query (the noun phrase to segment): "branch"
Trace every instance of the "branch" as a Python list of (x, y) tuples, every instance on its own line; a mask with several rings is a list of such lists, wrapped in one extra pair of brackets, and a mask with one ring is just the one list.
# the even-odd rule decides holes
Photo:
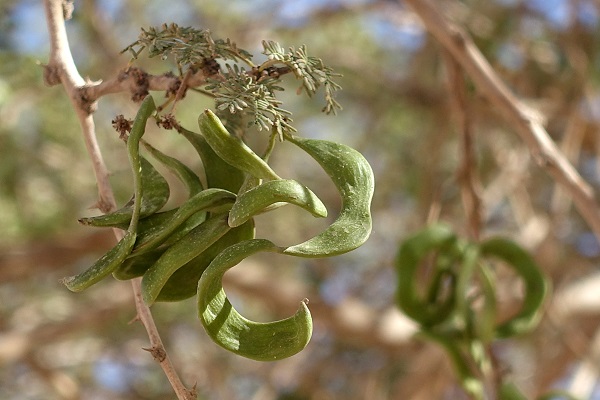
[[(88, 98), (82, 97), (82, 89), (87, 84), (78, 72), (71, 53), (65, 27), (65, 8), (66, 2), (59, 0), (44, 0), (44, 4), (51, 46), (49, 62), (45, 67), (44, 74), (45, 83), (50, 86), (62, 84), (70, 99), (81, 125), (87, 150), (91, 158), (99, 192), (99, 201), (98, 208), (105, 213), (117, 207), (108, 178), (108, 171), (102, 157), (96, 138), (94, 121), (91, 114), (96, 97)], [(169, 380), (178, 398), (184, 400), (195, 398), (193, 391), (188, 391), (182, 383), (174, 369), (167, 355), (149, 309), (141, 297), (140, 278), (132, 280), (132, 284), (138, 317), (148, 333), (151, 345), (150, 351), (158, 362)], [(114, 230), (117, 240), (122, 238), (123, 234), (121, 230)]]
[(89, 112), (79, 108), (80, 100), (78, 96), (77, 88), (83, 86), (85, 82), (78, 72), (70, 51), (66, 31), (64, 27), (63, 2), (56, 0), (45, 0), (44, 2), (51, 46), (49, 63), (44, 66), (44, 81), (49, 86), (62, 84), (71, 101), (81, 125), (87, 151), (90, 156), (99, 192), (98, 208), (104, 212), (114, 209), (116, 204), (108, 178), (108, 172), (102, 156), (96, 139), (94, 121)]
[(481, 203), (481, 187), (476, 174), (477, 168), (477, 164), (475, 154), (473, 133), (471, 119), (471, 108), (468, 102), (465, 78), (460, 67), (455, 60), (451, 58), (447, 52), (444, 52), (444, 56), (447, 72), (448, 70), (448, 86), (451, 105), (454, 109), (461, 141), (461, 162), (457, 174), (461, 189), (461, 194), (464, 211), (468, 221), (468, 226), (469, 236), (475, 241), (479, 240), (480, 236), (482, 216)]
[(579, 174), (558, 149), (532, 110), (517, 98), (501, 80), (467, 34), (440, 14), (435, 6), (428, 0), (405, 0), (419, 16), (428, 30), (454, 58), (462, 67), (472, 80), (478, 89), (503, 115), (514, 127), (521, 138), (525, 142), (538, 165), (547, 171), (552, 178), (564, 187), (571, 196), (576, 207), (596, 236), (600, 241), (600, 215), (592, 188)]
[[(182, 79), (171, 73), (167, 73), (160, 75), (152, 75), (147, 73), (141, 69), (136, 67), (129, 67), (119, 72), (116, 76), (105, 81), (101, 81), (89, 83), (79, 88), (82, 105), (91, 104), (104, 95), (129, 91), (132, 95), (132, 100), (137, 102), (142, 100), (150, 91), (166, 91), (167, 96), (175, 96), (182, 85)], [(206, 83), (207, 75), (200, 69), (192, 74), (187, 75), (185, 88), (196, 87)]]

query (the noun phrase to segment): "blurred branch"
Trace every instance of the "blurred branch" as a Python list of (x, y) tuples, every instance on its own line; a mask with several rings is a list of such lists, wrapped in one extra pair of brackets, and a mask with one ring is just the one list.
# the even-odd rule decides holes
[[(98, 208), (105, 213), (117, 207), (114, 196), (108, 179), (109, 175), (96, 139), (94, 122), (91, 112), (93, 107), (82, 106), (85, 102), (81, 95), (80, 90), (86, 83), (79, 73), (74, 62), (70, 49), (65, 27), (65, 18), (67, 14), (67, 7), (72, 7), (72, 3), (59, 0), (45, 0), (44, 4), (51, 46), (49, 62), (44, 69), (44, 79), (46, 84), (50, 86), (62, 84), (70, 99), (81, 125), (88, 152), (92, 161), (100, 196)], [(182, 400), (191, 399), (195, 397), (194, 393), (187, 390), (174, 369), (167, 355), (149, 309), (141, 297), (141, 286), (140, 279), (133, 279), (132, 284), (138, 317), (146, 329), (151, 343), (150, 351), (158, 362), (169, 380), (178, 398)], [(123, 237), (122, 231), (116, 229), (114, 233), (118, 241)]]
[(575, 205), (594, 233), (600, 240), (600, 215), (593, 190), (590, 186), (578, 173), (558, 149), (540, 122), (535, 112), (516, 97), (501, 80), (465, 31), (447, 20), (429, 0), (405, 0), (419, 16), (428, 30), (458, 62), (473, 81), (476, 86), (514, 127), (531, 152), (538, 165), (544, 169), (558, 182), (563, 185), (565, 189), (572, 197)]
[(448, 84), (450, 97), (460, 134), (461, 144), (461, 162), (458, 173), (458, 177), (461, 188), (461, 194), (464, 210), (467, 217), (468, 223), (469, 236), (474, 240), (478, 240), (480, 236), (480, 232), (482, 211), (481, 210), (480, 185), (477, 178), (477, 162), (475, 154), (473, 133), (472, 128), (470, 107), (468, 103), (465, 78), (460, 67), (456, 61), (450, 57), (448, 53), (444, 52), (445, 65), (448, 72)]
[(80, 386), (72, 378), (63, 372), (48, 368), (39, 361), (38, 361), (36, 357), (29, 357), (25, 360), (29, 368), (42, 378), (46, 385), (51, 388), (56, 394), (60, 398), (64, 400), (77, 400), (82, 399)]
[[(578, 110), (572, 110), (568, 119), (563, 138), (560, 144), (560, 148), (570, 162), (574, 163), (579, 159), (581, 152), (585, 134), (586, 124), (584, 118)], [(551, 200), (551, 211), (560, 218), (564, 218), (567, 214), (571, 205), (571, 200), (568, 195), (562, 187), (556, 185)]]
[(114, 236), (110, 235), (108, 231), (101, 231), (90, 234), (82, 234), (78, 231), (74, 234), (48, 240), (36, 240), (27, 242), (20, 246), (8, 249), (0, 248), (0, 282), (7, 283), (32, 279), (42, 272), (51, 272), (72, 264), (86, 255), (97, 253), (103, 249), (107, 250), (114, 245)]
[(65, 336), (72, 334), (74, 330), (83, 326), (89, 329), (98, 328), (108, 321), (114, 321), (119, 311), (125, 303), (123, 300), (131, 300), (120, 296), (113, 296), (109, 305), (104, 302), (102, 308), (88, 307), (86, 312), (77, 313), (68, 319), (57, 322), (51, 322), (38, 326), (33, 330), (29, 332), (23, 332), (17, 329), (0, 333), (0, 367), (11, 364), (19, 360), (27, 358), (30, 354), (36, 350), (40, 343), (46, 344), (59, 341)]

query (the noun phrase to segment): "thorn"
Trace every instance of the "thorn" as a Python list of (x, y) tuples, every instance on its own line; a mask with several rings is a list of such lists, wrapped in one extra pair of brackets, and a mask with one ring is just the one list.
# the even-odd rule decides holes
[(144, 350), (150, 352), (154, 360), (160, 363), (161, 363), (166, 359), (167, 355), (165, 350), (161, 347), (155, 347), (157, 346), (150, 348), (141, 348)]

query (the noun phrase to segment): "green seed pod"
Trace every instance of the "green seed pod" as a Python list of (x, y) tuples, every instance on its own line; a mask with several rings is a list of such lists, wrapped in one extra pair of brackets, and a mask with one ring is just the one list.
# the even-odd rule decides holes
[(255, 215), (265, 211), (266, 208), (276, 203), (283, 202), (297, 205), (312, 213), (316, 217), (327, 217), (327, 210), (319, 198), (309, 189), (305, 186), (294, 180), (276, 180), (266, 182), (241, 194), (236, 200), (229, 214), (228, 224), (233, 227), (240, 225)]
[(456, 340), (446, 335), (437, 334), (429, 330), (423, 330), (419, 335), (429, 340), (438, 343), (445, 351), (453, 365), (463, 388), (476, 399), (483, 399), (484, 388), (482, 383), (478, 377), (474, 375), (464, 353), (460, 348)]
[(178, 130), (193, 146), (201, 158), (204, 168), (206, 177), (206, 181), (208, 188), (220, 188), (237, 194), (245, 179), (245, 175), (243, 171), (225, 162), (215, 153), (202, 135), (179, 127)]
[(524, 292), (525, 296), (521, 309), (516, 315), (509, 320), (496, 327), (496, 335), (501, 338), (505, 338), (530, 331), (540, 320), (543, 303), (548, 291), (548, 283), (544, 276), (537, 265), (528, 252), (512, 241), (502, 238), (492, 238), (483, 242), (480, 247), (482, 256), (487, 257), (495, 257), (503, 261), (519, 275), (524, 282), (525, 286)]
[[(140, 159), (142, 168), (141, 175), (142, 186), (140, 217), (145, 217), (154, 214), (165, 205), (169, 197), (170, 192), (168, 184), (162, 175), (158, 173), (151, 163), (141, 156)], [(84, 225), (88, 225), (98, 227), (117, 227), (128, 226), (132, 218), (135, 195), (125, 206), (117, 210), (107, 214), (94, 217), (80, 218), (79, 222)]]
[[(163, 224), (170, 220), (177, 211), (177, 208), (166, 211), (158, 212), (153, 214), (146, 217), (142, 218), (138, 221), (137, 237), (137, 241), (136, 243), (146, 239), (143, 238), (148, 235), (153, 234), (156, 229)], [(130, 225), (127, 223), (122, 223), (114, 227), (121, 229), (126, 229)]]
[[(400, 309), (408, 316), (418, 322), (424, 327), (428, 327), (442, 323), (450, 316), (455, 307), (455, 288), (456, 282), (453, 278), (450, 282), (451, 287), (445, 300), (431, 302), (431, 293), (428, 299), (423, 299), (418, 295), (416, 273), (424, 258), (430, 253), (437, 252), (438, 256), (434, 266), (436, 272), (445, 274), (452, 273), (451, 268), (453, 264), (462, 262), (462, 256), (457, 239), (451, 229), (444, 225), (432, 225), (417, 233), (404, 241), (400, 247), (395, 263), (398, 277), (397, 302)], [(435, 297), (440, 296), (436, 292)]]
[[(513, 382), (501, 382), (498, 392), (498, 400), (529, 400)], [(538, 397), (537, 396), (537, 400), (554, 400), (558, 398), (563, 398), (566, 400), (581, 400), (573, 396), (567, 394), (567, 393), (556, 392), (550, 394), (547, 398), (546, 395)]]
[(155, 301), (163, 301), (167, 302), (180, 301), (195, 296), (197, 292), (198, 282), (202, 274), (215, 257), (225, 249), (234, 244), (246, 240), (253, 239), (255, 234), (254, 224), (251, 219), (242, 225), (231, 229), (212, 245), (192, 260), (177, 270), (164, 285)]
[(78, 292), (87, 288), (98, 282), (116, 270), (125, 260), (130, 253), (134, 245), (136, 237), (135, 232), (127, 231), (122, 239), (115, 246), (99, 259), (89, 268), (85, 271), (75, 276), (64, 278), (62, 281), (70, 291)]
[(456, 295), (456, 307), (458, 312), (468, 320), (471, 312), (471, 305), (469, 301), (469, 291), (473, 283), (473, 279), (479, 265), (479, 249), (477, 245), (473, 244), (465, 244), (460, 241), (456, 244), (460, 247), (461, 256), (461, 260), (458, 272), (457, 282), (455, 287)]
[(198, 311), (199, 317), (205, 329), (211, 338), (220, 346), (239, 355), (252, 359), (262, 361), (273, 361), (289, 357), (304, 349), (312, 336), (312, 320), (306, 302), (302, 301), (299, 309), (294, 316), (278, 321), (266, 323), (255, 322), (247, 319), (238, 313), (228, 300), (222, 286), (222, 278), (226, 271), (251, 255), (262, 251), (277, 252), (281, 250), (271, 242), (263, 239), (254, 239), (235, 244), (226, 249), (216, 257), (203, 274), (198, 284)]
[[(189, 231), (204, 221), (204, 217), (198, 211), (210, 210), (216, 207), (220, 207), (225, 204), (232, 204), (235, 200), (236, 196), (232, 193), (221, 189), (207, 189), (198, 193), (183, 203), (171, 217), (170, 219), (159, 225), (153, 226), (150, 232), (146, 231), (142, 239), (137, 241), (134, 249), (133, 254), (140, 254), (156, 248), (165, 241), (192, 216), (196, 216), (192, 223), (185, 227)], [(178, 232), (179, 238), (187, 233), (185, 229)]]
[[(134, 202), (130, 223), (128, 231), (136, 231), (139, 218), (143, 217), (142, 210), (151, 214), (159, 210), (167, 202), (169, 195), (169, 186), (163, 178), (161, 182), (156, 176), (156, 181), (143, 181), (143, 166), (139, 151), (139, 144), (142, 137), (144, 135), (147, 121), (150, 116), (155, 110), (155, 104), (151, 96), (147, 95), (144, 99), (137, 113), (129, 136), (127, 142), (128, 157), (133, 174)], [(158, 196), (160, 192), (160, 188), (165, 196), (164, 201)]]
[(370, 235), (372, 224), (370, 209), (371, 202), (374, 190), (374, 179), (372, 170), (366, 159), (357, 151), (345, 145), (328, 141), (288, 136), (287, 139), (302, 149), (315, 159), (332, 179), (342, 198), (342, 205), (340, 213), (335, 222), (318, 235), (300, 244), (284, 249), (285, 254), (304, 257), (326, 257), (346, 253), (362, 245)]
[(165, 284), (174, 272), (203, 252), (227, 232), (230, 228), (227, 223), (227, 215), (217, 215), (210, 218), (195, 228), (179, 241), (171, 246), (148, 270), (144, 275), (142, 281), (142, 294), (145, 302), (150, 305), (154, 302)]
[[(171, 219), (173, 215), (177, 210), (177, 208), (166, 211), (159, 212), (140, 218), (138, 222), (138, 228), (137, 230), (138, 234), (137, 241), (142, 240), (146, 233), (147, 232), (152, 232), (158, 226), (162, 224)], [(115, 225), (114, 228), (118, 228), (124, 230), (128, 228), (130, 221), (126, 221)]]
[(128, 156), (133, 175), (134, 197), (134, 202), (131, 208), (129, 217), (130, 221), (128, 229), (124, 236), (116, 245), (84, 272), (72, 277), (65, 278), (63, 282), (71, 291), (79, 291), (83, 290), (104, 278), (117, 269), (131, 252), (135, 243), (137, 234), (136, 233), (138, 222), (143, 205), (143, 199), (142, 186), (145, 182), (142, 179), (143, 169), (139, 154), (139, 141), (144, 133), (147, 120), (155, 108), (153, 100), (150, 96), (147, 96), (142, 103), (136, 116), (128, 142)]
[(280, 178), (262, 158), (261, 158), (240, 139), (230, 134), (223, 125), (219, 118), (211, 110), (206, 110), (199, 117), (198, 122), (202, 134), (214, 152), (226, 162), (235, 167), (252, 175), (257, 178), (271, 180)]
[(180, 161), (172, 157), (166, 155), (159, 150), (155, 148), (145, 141), (141, 141), (144, 146), (153, 157), (171, 171), (187, 189), (190, 197), (203, 190), (202, 184), (199, 177), (188, 167)]
[(131, 254), (126, 258), (124, 262), (115, 269), (113, 273), (113, 277), (118, 280), (129, 280), (138, 277), (143, 276), (148, 269), (158, 260), (167, 249), (167, 247), (160, 247), (160, 248), (141, 254), (133, 256)]
[(476, 337), (484, 344), (490, 343), (495, 337), (497, 310), (497, 301), (494, 283), (494, 277), (488, 265), (482, 262), (480, 265), (480, 274), (481, 290), (483, 297), (483, 306), (480, 314), (477, 318), (475, 325), (476, 329)]

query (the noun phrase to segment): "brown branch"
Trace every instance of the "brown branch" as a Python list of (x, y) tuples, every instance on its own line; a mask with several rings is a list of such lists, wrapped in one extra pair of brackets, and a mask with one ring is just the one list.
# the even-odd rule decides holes
[[(108, 171), (105, 165), (96, 139), (94, 121), (91, 114), (96, 97), (92, 96), (82, 96), (82, 90), (87, 84), (78, 72), (71, 53), (65, 28), (64, 13), (64, 2), (60, 0), (45, 0), (44, 4), (51, 45), (49, 63), (45, 66), (44, 77), (46, 84), (51, 85), (62, 84), (71, 101), (81, 125), (88, 152), (91, 158), (99, 192), (99, 209), (106, 212), (116, 208), (114, 197), (108, 178)], [(169, 360), (163, 345), (149, 309), (141, 298), (141, 289), (140, 278), (132, 280), (134, 296), (139, 319), (143, 324), (148, 334), (153, 351), (161, 352), (165, 355), (159, 361), (160, 365), (170, 382), (179, 400), (186, 400), (194, 398), (194, 394), (185, 388)], [(122, 238), (123, 234), (121, 230), (114, 230), (117, 241)]]
[[(119, 72), (116, 76), (104, 81), (89, 83), (79, 89), (83, 100), (88, 103), (93, 102), (105, 95), (123, 92), (130, 92), (134, 101), (139, 101), (145, 97), (149, 91), (166, 91), (166, 96), (176, 95), (181, 85), (182, 79), (171, 73), (167, 73), (160, 75), (152, 75), (147, 73), (141, 69), (136, 67), (129, 67)], [(188, 76), (186, 83), (186, 88), (199, 86), (206, 82), (207, 76), (200, 70)]]
[(63, 2), (58, 0), (44, 0), (51, 47), (49, 61), (44, 70), (44, 79), (46, 84), (50, 86), (62, 84), (72, 103), (82, 128), (86, 148), (91, 159), (99, 193), (98, 209), (105, 212), (115, 207), (115, 201), (108, 178), (108, 172), (99, 148), (95, 135), (94, 121), (89, 112), (81, 108), (77, 88), (83, 86), (85, 82), (78, 72), (71, 54), (64, 25)]
[(466, 83), (465, 79), (459, 65), (445, 52), (445, 63), (448, 73), (448, 81), (449, 97), (453, 107), (461, 141), (461, 162), (457, 174), (461, 189), (461, 194), (464, 211), (467, 216), (469, 235), (472, 239), (477, 241), (480, 236), (480, 232), (482, 216), (481, 203), (481, 195), (480, 184), (476, 176), (477, 165), (474, 147), (470, 107), (467, 100)]
[(136, 278), (131, 280), (137, 313), (137, 317), (146, 329), (152, 346), (148, 349), (155, 360), (159, 363), (175, 392), (179, 400), (191, 400), (196, 399), (195, 390), (189, 390), (184, 386), (176, 372), (170, 360), (163, 344), (157, 328), (155, 324), (150, 310), (142, 298), (141, 285), (141, 278)]
[[(453, 109), (459, 132), (461, 145), (460, 164), (457, 172), (463, 207), (467, 220), (467, 227), (470, 238), (476, 242), (480, 239), (482, 215), (481, 204), (481, 186), (477, 176), (477, 163), (475, 153), (471, 114), (466, 87), (466, 80), (459, 64), (448, 53), (443, 52), (448, 79), (449, 98)], [(475, 368), (483, 383), (487, 397), (491, 400), (496, 398), (497, 389), (501, 383), (501, 378), (495, 356), (491, 346), (488, 342), (485, 347), (485, 351), (490, 363), (491, 368)]]
[(553, 179), (562, 185), (571, 196), (576, 208), (600, 240), (600, 215), (594, 193), (591, 187), (579, 174), (558, 149), (532, 110), (516, 97), (501, 80), (468, 35), (460, 28), (447, 20), (429, 0), (406, 0), (407, 4), (417, 13), (430, 33), (434, 36), (462, 67), (478, 89), (513, 126), (527, 146), (539, 166), (546, 170)]

